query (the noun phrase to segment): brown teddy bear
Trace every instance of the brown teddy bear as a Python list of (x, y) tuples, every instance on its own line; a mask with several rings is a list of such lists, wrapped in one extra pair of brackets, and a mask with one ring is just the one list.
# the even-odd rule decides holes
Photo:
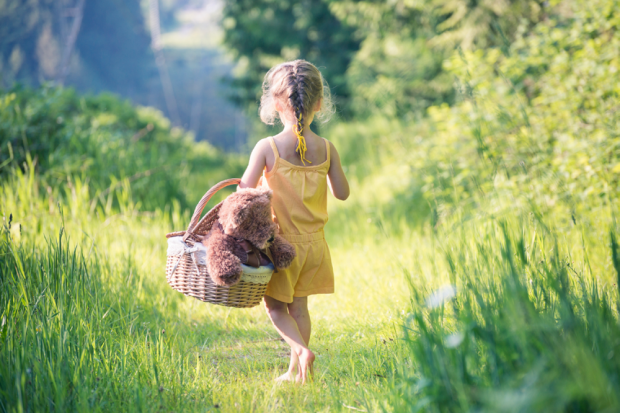
[(230, 286), (236, 284), (240, 279), (242, 272), (241, 264), (257, 267), (272, 262), (277, 273), (277, 268), (287, 268), (296, 256), (295, 248), (277, 233), (277, 227), (272, 219), (271, 200), (273, 191), (266, 189), (243, 188), (230, 195), (223, 203), (219, 213), (219, 219), (213, 225), (210, 231), (205, 237), (202, 242), (207, 251), (207, 270), (215, 284)]

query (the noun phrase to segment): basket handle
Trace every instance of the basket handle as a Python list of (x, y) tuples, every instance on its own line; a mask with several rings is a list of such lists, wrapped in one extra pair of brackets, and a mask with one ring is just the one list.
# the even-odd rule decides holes
[(184, 243), (191, 234), (192, 236), (192, 231), (199, 221), (203, 210), (213, 195), (222, 189), (228, 186), (233, 185), (238, 185), (242, 180), (238, 178), (233, 178), (222, 181), (215, 185), (205, 194), (197, 205), (195, 209), (188, 228), (183, 237)]

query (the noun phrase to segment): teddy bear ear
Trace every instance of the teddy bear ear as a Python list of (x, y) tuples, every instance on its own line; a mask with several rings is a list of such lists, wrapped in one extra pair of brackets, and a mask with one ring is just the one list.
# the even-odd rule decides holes
[(219, 221), (224, 227), (226, 233), (242, 224), (248, 215), (245, 207), (247, 202), (247, 191), (242, 193), (238, 192), (231, 194), (223, 203), (219, 213)]
[(247, 219), (249, 212), (250, 208), (238, 206), (237, 209), (233, 215), (233, 225), (235, 228), (243, 224), (243, 222)]

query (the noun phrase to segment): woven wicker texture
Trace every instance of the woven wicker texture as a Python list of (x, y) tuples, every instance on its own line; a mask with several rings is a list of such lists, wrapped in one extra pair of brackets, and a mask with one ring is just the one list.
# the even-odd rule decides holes
[[(177, 256), (172, 255), (167, 257), (166, 272), (166, 277), (169, 284), (172, 288), (184, 294), (213, 304), (231, 307), (245, 308), (254, 307), (260, 303), (265, 293), (267, 285), (264, 277), (260, 280), (265, 283), (253, 283), (245, 280), (253, 277), (242, 277), (240, 282), (232, 286), (219, 286), (214, 283), (207, 272), (206, 266), (196, 264), (192, 253), (185, 253)], [(218, 219), (221, 202), (213, 208), (200, 220), (202, 211), (212, 196), (218, 191), (226, 186), (239, 184), (240, 179), (228, 179), (217, 184), (208, 191), (197, 205), (187, 230), (167, 234), (166, 237), (182, 236), (185, 243), (190, 247), (201, 240), (209, 231), (214, 222)]]

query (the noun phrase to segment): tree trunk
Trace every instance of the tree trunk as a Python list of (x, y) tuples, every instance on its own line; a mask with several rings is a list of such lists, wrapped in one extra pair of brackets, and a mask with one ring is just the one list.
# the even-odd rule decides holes
[(57, 77), (57, 82), (62, 85), (64, 82), (69, 71), (70, 58), (81, 26), (83, 15), (85, 0), (77, 0), (77, 5), (74, 7), (73, 12), (74, 17), (70, 31), (66, 41), (61, 60)]
[(165, 99), (169, 114), (173, 123), (177, 126), (181, 126), (180, 120), (169, 74), (166, 64), (160, 41), (160, 26), (158, 0), (149, 0), (149, 15), (151, 36), (152, 38), (151, 47), (155, 55), (155, 61), (159, 72)]

